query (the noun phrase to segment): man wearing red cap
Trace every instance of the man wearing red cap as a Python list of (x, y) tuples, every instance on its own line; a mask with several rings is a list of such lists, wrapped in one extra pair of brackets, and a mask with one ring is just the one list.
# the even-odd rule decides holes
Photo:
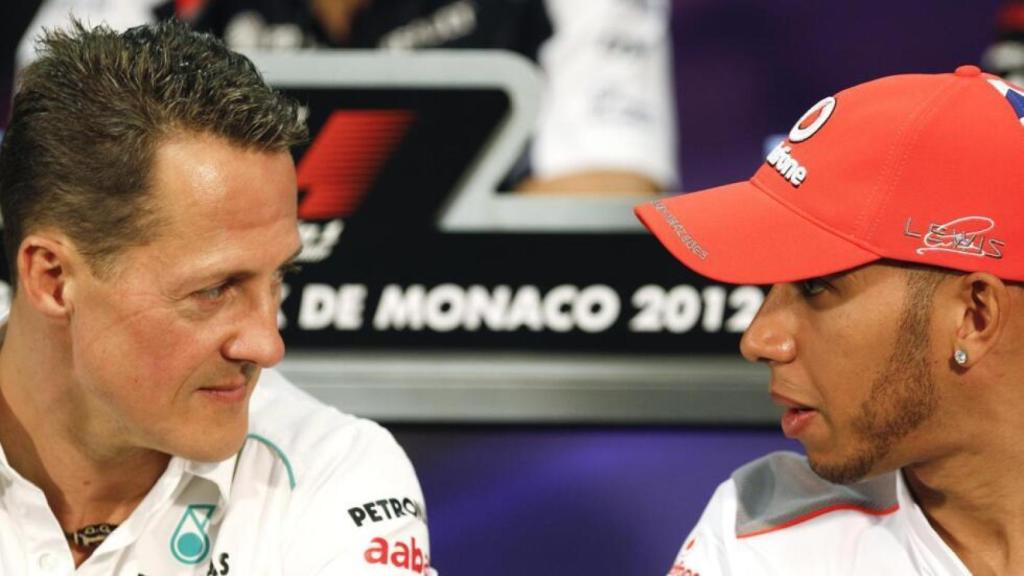
[(859, 85), (822, 100), (803, 116), (749, 181), (641, 205), (636, 213), (678, 260), (700, 273), (723, 282), (773, 284), (765, 303), (740, 342), (744, 357), (771, 366), (771, 399), (783, 408), (782, 430), (805, 445), (806, 456), (776, 453), (739, 468), (717, 491), (680, 552), (670, 574), (1024, 574), (1024, 493), (1016, 472), (1024, 469), (1024, 452), (1018, 441), (1024, 407), (1024, 388), (1016, 381), (1024, 369), (1024, 251), (1024, 193), (1024, 92), (970, 65), (950, 74), (893, 76)]

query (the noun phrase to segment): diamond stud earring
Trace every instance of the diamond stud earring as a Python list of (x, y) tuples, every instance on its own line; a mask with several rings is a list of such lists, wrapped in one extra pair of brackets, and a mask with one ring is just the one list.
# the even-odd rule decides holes
[(964, 350), (958, 349), (954, 352), (953, 358), (958, 365), (963, 366), (966, 364), (968, 359), (967, 354)]

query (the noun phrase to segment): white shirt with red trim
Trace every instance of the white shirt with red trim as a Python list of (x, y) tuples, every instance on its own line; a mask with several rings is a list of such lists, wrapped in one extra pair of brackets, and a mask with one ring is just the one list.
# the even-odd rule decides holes
[(779, 451), (741, 467), (717, 489), (699, 521), (683, 545), (668, 576), (769, 575), (789, 576), (888, 575), (969, 576), (970, 572), (934, 530), (911, 495), (900, 472), (895, 472), (851, 485), (834, 485), (820, 478), (809, 467), (803, 456)]
[(0, 450), (0, 575), (165, 576), (406, 576), (436, 574), (429, 566), (429, 542), (421, 491), (411, 464), (389, 432), (373, 422), (346, 415), (313, 399), (272, 370), (264, 370), (250, 401), (250, 435), (237, 455), (219, 463), (203, 463), (174, 457), (158, 481), (128, 519), (115, 530), (76, 571), (65, 537), (41, 490), (12, 469)]

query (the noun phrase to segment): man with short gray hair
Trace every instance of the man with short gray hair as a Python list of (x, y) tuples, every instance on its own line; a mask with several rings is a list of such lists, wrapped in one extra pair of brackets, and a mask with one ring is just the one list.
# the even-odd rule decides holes
[(296, 180), (290, 148), (307, 137), (295, 104), (267, 87), (251, 63), (212, 38), (173, 21), (119, 32), (74, 23), (68, 32), (52, 31), (42, 39), (39, 59), (23, 71), (9, 128), (0, 151), (0, 206), (15, 291), (0, 350), (0, 570), (5, 574), (366, 574), (431, 574), (422, 495), (410, 463), (388, 432), (370, 422), (347, 416), (312, 399), (270, 369), (285, 353), (276, 322), (284, 277), (301, 248), (296, 219)]

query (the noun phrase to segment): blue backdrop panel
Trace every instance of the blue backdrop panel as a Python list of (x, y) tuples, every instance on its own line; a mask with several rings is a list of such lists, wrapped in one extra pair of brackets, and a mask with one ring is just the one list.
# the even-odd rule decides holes
[(748, 178), (764, 158), (763, 145), (767, 135), (788, 132), (793, 123), (813, 104), (843, 88), (881, 76), (914, 72), (951, 72), (960, 64), (977, 64), (987, 46), (995, 40), (998, 0), (941, 0), (830, 2), (811, 0), (674, 0), (672, 21), (679, 131), (679, 156), (684, 190), (690, 191)]
[(390, 426), (416, 466), (428, 505), (433, 563), (443, 576), (478, 576), (657, 575), (666, 573), (682, 540), (699, 517), (714, 488), (742, 463), (774, 450), (800, 448), (773, 429), (619, 428), (461, 426), (448, 428), (431, 426)]

